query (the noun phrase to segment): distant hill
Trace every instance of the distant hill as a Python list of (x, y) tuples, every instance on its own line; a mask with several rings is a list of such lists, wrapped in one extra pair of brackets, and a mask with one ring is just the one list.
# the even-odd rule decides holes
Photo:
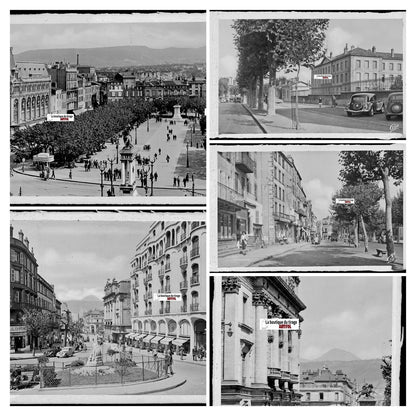
[(169, 64), (183, 64), (204, 63), (206, 59), (206, 47), (194, 48), (173, 48), (155, 49), (144, 46), (121, 46), (117, 47), (81, 48), (43, 49), (26, 51), (15, 55), (15, 61), (32, 61), (46, 63), (50, 63), (58, 61), (62, 61), (75, 64), (78, 53), (80, 65), (90, 65), (98, 68), (102, 67), (117, 66), (121, 67), (126, 66)]
[(79, 314), (80, 319), (84, 313), (90, 311), (88, 310), (94, 309), (103, 310), (103, 301), (97, 297), (91, 295), (79, 300), (73, 300), (65, 301), (68, 307), (72, 314), (73, 319), (77, 319)]
[(341, 349), (337, 348), (333, 348), (318, 358), (312, 361), (353, 361), (360, 360), (360, 358), (348, 351)]
[(380, 367), (382, 363), (381, 359), (370, 359), (366, 360), (360, 359), (358, 360), (354, 360), (348, 361), (344, 360), (338, 361), (308, 361), (300, 363), (301, 371), (321, 369), (325, 366), (333, 372), (337, 370), (342, 370), (352, 381), (356, 380), (358, 391), (362, 387), (364, 383), (371, 383), (375, 387), (379, 400), (383, 392), (385, 384), (382, 375)]

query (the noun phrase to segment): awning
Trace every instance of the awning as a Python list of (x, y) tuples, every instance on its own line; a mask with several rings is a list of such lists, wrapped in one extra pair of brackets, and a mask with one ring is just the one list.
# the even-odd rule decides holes
[(54, 155), (50, 155), (49, 153), (40, 153), (38, 154), (33, 156), (33, 162), (36, 162), (49, 163), (54, 161)]
[(136, 340), (140, 340), (146, 336), (148, 334), (139, 334), (135, 336), (134, 339)]
[(147, 335), (147, 336), (143, 338), (143, 342), (150, 342), (151, 339), (155, 337), (155, 335), (151, 334)]
[(167, 345), (175, 339), (174, 337), (164, 337), (160, 342), (161, 344), (166, 345)]
[(177, 338), (172, 341), (172, 344), (179, 346), (180, 346), (189, 341), (191, 340), (189, 339)]
[(151, 343), (157, 343), (161, 341), (164, 336), (155, 336), (151, 341)]
[(126, 338), (133, 338), (135, 335), (135, 333), (128, 333), (126, 336)]

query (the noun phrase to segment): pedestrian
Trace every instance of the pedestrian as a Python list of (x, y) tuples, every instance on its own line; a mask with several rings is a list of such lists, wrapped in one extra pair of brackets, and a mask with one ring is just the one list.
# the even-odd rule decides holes
[(176, 187), (176, 181), (177, 183), (176, 178), (177, 177), (174, 177), (173, 180), (173, 186)]
[(197, 348), (195, 345), (192, 350), (192, 353), (193, 361), (197, 361)]
[(55, 172), (53, 167), (52, 170), (51, 179), (55, 179)]
[(167, 164), (168, 163), (169, 163), (170, 158), (168, 154), (166, 157)]
[(189, 175), (187, 172), (186, 177), (186, 182), (190, 181), (189, 180)]
[(319, 108), (323, 107), (322, 106), (322, 99), (320, 96), (318, 101), (319, 105)]
[(247, 236), (245, 231), (243, 231), (240, 238), (240, 252), (241, 254), (246, 255), (247, 240)]
[(186, 178), (183, 178), (183, 186), (186, 187)]
[(154, 177), (154, 181), (157, 182), (158, 176), (157, 172), (155, 172), (153, 176)]
[(158, 353), (156, 348), (153, 348), (152, 352), (155, 364), (157, 361), (158, 357)]
[(184, 348), (181, 346), (179, 349), (179, 351), (180, 359), (183, 360), (184, 354)]
[(161, 154), (161, 149), (159, 147), (158, 152), (160, 156)]
[(72, 179), (72, 171), (70, 168), (69, 175), (69, 179)]
[(172, 354), (168, 349), (165, 354), (165, 369), (167, 376), (169, 372), (169, 370), (171, 375), (174, 375), (173, 368), (172, 366), (173, 362)]
[(157, 155), (158, 156), (156, 152), (154, 155), (154, 159), (157, 159)]

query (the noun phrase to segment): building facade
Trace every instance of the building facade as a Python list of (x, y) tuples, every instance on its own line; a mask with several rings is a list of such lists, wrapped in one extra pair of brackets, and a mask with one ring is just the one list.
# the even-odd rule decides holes
[(266, 330), (261, 328), (260, 320), (270, 318), (289, 318), (303, 320), (299, 313), (306, 307), (297, 296), (298, 287), (300, 280), (296, 277), (222, 277), (222, 300), (221, 335), (222, 354), (221, 397), (223, 405), (239, 404), (250, 405), (293, 405), (300, 404), (299, 382), (300, 372), (299, 355), (301, 330)]
[[(144, 348), (152, 347), (161, 350), (168, 347), (178, 352), (181, 346), (187, 353), (196, 348), (206, 349), (206, 260), (205, 256), (206, 248), (206, 227), (204, 222), (157, 222), (152, 224), (146, 237), (137, 245), (135, 255), (131, 263), (132, 311), (132, 323), (133, 333), (129, 335), (135, 341), (137, 346)], [(161, 294), (166, 295), (171, 294), (182, 295), (176, 300), (166, 300), (167, 298), (157, 298)]]
[[(377, 91), (396, 90), (402, 90), (403, 86), (403, 54), (395, 52), (392, 48), (390, 52), (378, 52), (374, 46), (370, 49), (366, 50), (362, 48), (352, 46), (349, 49), (346, 43), (343, 53), (334, 57), (330, 54), (328, 57), (324, 57), (321, 62), (312, 69), (311, 74), (311, 95), (337, 95), (343, 92)], [(315, 75), (324, 75), (332, 74), (332, 79), (324, 79), (316, 78)]]
[(40, 340), (32, 336), (25, 326), (23, 318), (26, 311), (29, 311), (34, 309), (45, 312), (50, 313), (52, 318), (51, 325), (51, 330), (49, 336), (43, 340), (46, 343), (54, 342), (59, 336), (59, 313), (58, 308), (60, 305), (56, 298), (53, 286), (38, 274), (38, 264), (35, 256), (28, 239), (20, 229), (18, 234), (18, 238), (14, 238), (14, 231), (11, 225), (10, 230), (10, 343), (10, 348), (16, 351), (22, 348), (33, 345), (36, 347), (40, 346)]
[(42, 63), (28, 62), (15, 62), (12, 49), (11, 47), (10, 52), (10, 113), (11, 117), (10, 124), (12, 133), (17, 130), (40, 123), (45, 121), (49, 111), (51, 91), (51, 78), (48, 73), (46, 65)]
[(83, 316), (85, 327), (86, 333), (93, 335), (104, 335), (104, 311), (102, 310), (93, 309), (83, 314)]
[(301, 404), (307, 406), (349, 406), (354, 405), (355, 385), (342, 370), (337, 370), (333, 374), (326, 366), (322, 369), (316, 370), (309, 370), (302, 372), (300, 387), (301, 394), (302, 392)]
[(228, 253), (232, 250), (236, 250), (236, 244), (244, 231), (249, 237), (249, 245), (261, 244), (263, 237), (263, 207), (261, 199), (260, 165), (262, 160), (260, 153), (244, 152), (218, 152), (218, 159), (218, 249), (219, 255)]
[(119, 342), (123, 342), (126, 334), (130, 332), (131, 326), (131, 320), (130, 299), (131, 293), (129, 280), (124, 280), (118, 281), (115, 279), (112, 280), (108, 279), (104, 289), (105, 294), (103, 298), (104, 308), (104, 336), (106, 340), (117, 343)]

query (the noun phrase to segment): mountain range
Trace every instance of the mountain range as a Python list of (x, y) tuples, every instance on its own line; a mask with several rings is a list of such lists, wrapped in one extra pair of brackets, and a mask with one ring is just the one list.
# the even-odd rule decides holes
[(333, 348), (314, 360), (307, 360), (310, 361), (356, 361), (361, 359), (349, 351), (348, 351), (338, 348)]
[(79, 300), (70, 300), (63, 302), (67, 304), (69, 310), (71, 311), (73, 319), (82, 318), (83, 314), (93, 309), (103, 310), (103, 300), (95, 296), (91, 295)]
[(29, 50), (15, 55), (15, 61), (30, 61), (48, 63), (56, 62), (60, 61), (72, 63), (76, 63), (78, 53), (80, 65), (90, 65), (98, 68), (115, 66), (119, 67), (128, 66), (171, 64), (185, 64), (204, 63), (206, 59), (206, 47), (192, 48), (172, 48), (156, 49), (145, 46), (118, 46), (116, 47), (78, 48), (41, 49), (35, 50)]

